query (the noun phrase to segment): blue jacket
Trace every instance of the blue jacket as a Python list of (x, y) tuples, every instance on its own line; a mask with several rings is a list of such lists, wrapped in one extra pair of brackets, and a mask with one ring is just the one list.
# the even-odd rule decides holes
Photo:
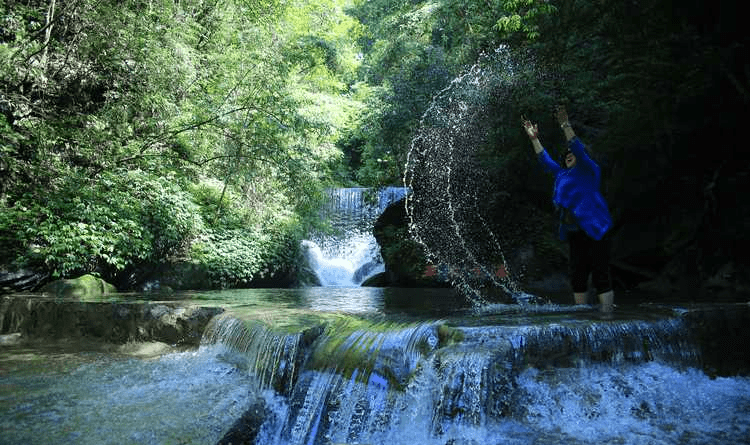
[[(569, 169), (564, 168), (552, 159), (545, 149), (539, 155), (539, 161), (546, 170), (555, 175), (555, 183), (553, 197), (553, 201), (558, 208), (569, 211), (578, 227), (595, 240), (601, 240), (612, 225), (612, 220), (607, 203), (600, 191), (601, 176), (599, 167), (589, 156), (582, 142), (576, 137), (569, 142), (569, 148), (576, 158), (576, 165)], [(560, 239), (567, 240), (567, 232), (577, 229), (562, 222), (560, 228)]]

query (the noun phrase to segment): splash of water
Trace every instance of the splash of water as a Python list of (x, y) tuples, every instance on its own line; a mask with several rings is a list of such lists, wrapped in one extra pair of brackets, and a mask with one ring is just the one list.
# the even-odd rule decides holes
[[(412, 190), (406, 202), (410, 233), (424, 248), (430, 261), (455, 272), (452, 277), (454, 286), (467, 296), (477, 307), (486, 306), (491, 289), (500, 289), (517, 302), (524, 296), (508, 268), (500, 239), (488, 223), (490, 203), (504, 194), (493, 189), (497, 182), (491, 178), (482, 162), (482, 151), (488, 148), (493, 130), (488, 119), (488, 110), (514, 82), (514, 63), (507, 50), (501, 49), (490, 56), (486, 56), (437, 94), (421, 119), (419, 128), (408, 153), (405, 169), (404, 185)], [(503, 276), (496, 273), (499, 265), (504, 265), (507, 274)]]

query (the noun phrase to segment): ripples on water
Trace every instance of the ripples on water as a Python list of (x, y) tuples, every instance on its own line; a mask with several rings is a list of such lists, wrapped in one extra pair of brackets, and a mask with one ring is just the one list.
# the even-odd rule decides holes
[[(22, 356), (14, 355), (11, 349), (4, 351), (0, 374), (0, 444), (209, 444), (217, 442), (231, 425), (249, 407), (252, 396), (249, 390), (251, 378), (232, 366), (219, 360), (215, 351), (209, 350), (173, 353), (154, 359), (138, 359), (101, 353), (73, 352), (61, 356), (27, 348)], [(22, 360), (36, 361), (37, 372), (30, 372)], [(67, 361), (85, 362), (69, 370)]]

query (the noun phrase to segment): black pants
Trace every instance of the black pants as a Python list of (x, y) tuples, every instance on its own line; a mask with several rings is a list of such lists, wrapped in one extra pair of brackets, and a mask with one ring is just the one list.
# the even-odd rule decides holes
[(591, 275), (593, 285), (599, 295), (612, 289), (610, 276), (609, 263), (610, 243), (609, 234), (606, 234), (602, 240), (596, 241), (580, 230), (568, 234), (570, 254), (569, 272), (573, 291), (577, 293), (587, 292), (589, 275)]

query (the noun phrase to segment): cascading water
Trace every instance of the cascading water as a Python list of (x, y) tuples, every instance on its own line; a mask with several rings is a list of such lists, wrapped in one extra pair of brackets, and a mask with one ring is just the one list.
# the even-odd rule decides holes
[[(593, 312), (562, 312), (561, 308), (545, 307), (535, 314), (489, 313), (481, 320), (459, 319), (417, 323), (373, 321), (343, 317), (315, 333), (316, 338), (308, 347), (286, 348), (286, 352), (296, 350), (298, 355), (284, 353), (279, 373), (288, 373), (288, 363), (300, 363), (293, 384), (263, 394), (268, 414), (259, 427), (255, 444), (275, 445), (384, 444), (403, 445), (488, 444), (664, 444), (747, 443), (750, 436), (750, 378), (712, 379), (697, 369), (702, 358), (688, 319), (668, 310), (652, 309), (627, 319), (601, 322), (589, 317)], [(249, 345), (257, 345), (256, 338), (269, 338), (268, 327), (248, 323), (246, 334), (231, 336), (234, 351), (255, 349), (235, 340), (244, 337)], [(276, 344), (303, 343), (302, 336), (287, 336)]]
[(372, 232), (374, 222), (387, 206), (403, 198), (406, 194), (406, 189), (402, 187), (386, 187), (378, 190), (366, 188), (342, 188), (329, 190), (329, 200), (323, 210), (322, 217), (330, 224), (332, 231), (328, 234), (319, 233), (314, 235), (302, 243), (307, 252), (308, 263), (315, 273), (322, 286), (357, 286), (371, 276), (384, 270), (379, 248)]
[[(0, 304), (0, 327), (18, 326), (19, 333), (0, 335), (0, 444), (55, 444), (314, 445), (362, 444), (425, 445), (650, 444), (750, 444), (750, 364), (747, 360), (750, 308), (747, 304), (681, 307), (651, 305), (619, 307), (614, 319), (603, 319), (595, 309), (553, 305), (491, 305), (478, 315), (468, 304), (455, 303), (425, 316), (425, 303), (436, 302), (437, 290), (317, 287), (304, 289), (254, 289), (180, 295), (166, 318), (179, 316), (190, 303), (224, 310), (207, 323), (199, 348), (181, 352), (163, 343), (155, 353), (148, 353), (149, 345), (136, 343), (90, 351), (85, 339), (32, 340), (34, 331), (44, 333), (50, 322), (66, 324), (68, 333), (99, 310), (99, 319), (146, 336), (152, 319), (128, 317), (125, 308), (137, 309), (134, 300), (104, 304), (56, 301), (38, 307), (23, 296), (17, 305), (11, 297)], [(347, 310), (332, 305), (344, 298)], [(78, 318), (62, 321), (62, 314)]]

